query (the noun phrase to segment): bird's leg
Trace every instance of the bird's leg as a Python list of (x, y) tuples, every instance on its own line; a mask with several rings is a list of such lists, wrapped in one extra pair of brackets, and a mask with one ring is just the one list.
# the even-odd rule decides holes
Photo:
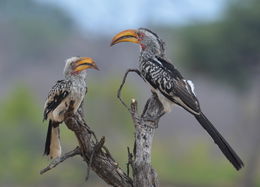
[(158, 100), (158, 97), (156, 93), (152, 90), (151, 91), (153, 95), (151, 99), (150, 97), (149, 99), (146, 103), (144, 107), (143, 114), (142, 112), (141, 118), (142, 120), (154, 123), (155, 124), (157, 125), (153, 126), (151, 127), (153, 128), (158, 128), (158, 123), (156, 123), (166, 112), (164, 110), (160, 111), (158, 115), (154, 116), (147, 115), (146, 112), (148, 108), (152, 98), (156, 97)]
[(134, 72), (138, 74), (140, 77), (140, 73), (139, 70), (135, 69), (128, 69), (125, 74), (123, 78), (122, 82), (118, 90), (117, 95), (118, 98), (123, 105), (131, 112), (131, 110), (123, 100), (122, 101), (121, 95), (121, 91), (126, 81), (127, 76), (129, 72)]
[(155, 116), (142, 116), (142, 119), (145, 121), (153, 122), (153, 123), (157, 124), (154, 128), (157, 128), (158, 126), (158, 123), (155, 123), (167, 112), (162, 111), (159, 115)]
[(143, 117), (147, 111), (150, 101), (150, 98), (149, 98), (144, 107), (141, 117), (143, 118)]

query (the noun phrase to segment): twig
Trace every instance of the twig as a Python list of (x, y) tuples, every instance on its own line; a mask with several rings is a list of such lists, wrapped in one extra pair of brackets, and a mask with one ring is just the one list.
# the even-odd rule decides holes
[[(122, 187), (133, 187), (133, 182), (131, 178), (127, 176), (121, 168), (119, 168), (118, 164), (111, 155), (108, 150), (104, 145), (105, 141), (104, 136), (99, 143), (95, 134), (86, 123), (83, 118), (79, 111), (75, 115), (73, 112), (73, 102), (71, 102), (68, 110), (65, 114), (65, 119), (64, 121), (67, 127), (72, 131), (73, 131), (79, 142), (79, 146), (77, 154), (80, 154), (91, 169), (101, 178), (108, 184), (113, 186)], [(56, 166), (56, 162), (52, 162), (48, 167), (52, 168)], [(47, 171), (44, 171), (50, 169), (45, 169), (40, 172), (43, 173)], [(64, 158), (62, 161), (58, 160), (56, 161), (59, 163), (65, 160)]]
[(117, 95), (118, 98), (123, 105), (127, 108), (130, 113), (131, 111), (131, 110), (123, 100), (121, 97), (121, 91), (125, 83), (126, 79), (128, 75), (128, 73), (133, 72), (137, 73), (140, 77), (140, 73), (139, 70), (135, 69), (128, 69), (125, 74), (123, 78), (122, 82), (118, 90)]
[(45, 168), (40, 171), (40, 174), (43, 174), (48, 171), (52, 169), (67, 159), (71, 157), (73, 157), (77, 155), (80, 155), (81, 153), (81, 151), (79, 147), (76, 147), (74, 150), (64, 154), (64, 155), (60, 157), (55, 159)]
[[(133, 149), (134, 156), (131, 156), (130, 157), (130, 152), (128, 149), (128, 155), (127, 172), (129, 175), (129, 165), (131, 165), (133, 170), (133, 185), (137, 187), (142, 186), (149, 186), (158, 187), (159, 183), (156, 171), (152, 168), (151, 163), (152, 140), (155, 132), (155, 128), (157, 128), (160, 117), (163, 115), (163, 107), (156, 94), (153, 93), (151, 97), (147, 101), (143, 111), (141, 117), (139, 117), (137, 109), (138, 109), (137, 105), (137, 101), (134, 99), (131, 100), (130, 108), (124, 103), (120, 97), (121, 91), (125, 83), (127, 76), (129, 72), (133, 71), (140, 75), (140, 71), (136, 70), (129, 69), (125, 74), (122, 82), (118, 91), (118, 97), (123, 105), (128, 109), (130, 113), (134, 123), (135, 129), (135, 138), (134, 151)], [(134, 157), (133, 161), (132, 157)]]
[(129, 176), (130, 169), (129, 166), (131, 165), (132, 167), (133, 161), (133, 155), (130, 151), (130, 149), (131, 148), (127, 147), (128, 154), (128, 158), (127, 169), (127, 175)]
[[(104, 144), (102, 148), (106, 151), (104, 152), (110, 157), (111, 157), (112, 160), (113, 158), (111, 155), (111, 154), (108, 149)], [(115, 160), (112, 161), (117, 162)]]

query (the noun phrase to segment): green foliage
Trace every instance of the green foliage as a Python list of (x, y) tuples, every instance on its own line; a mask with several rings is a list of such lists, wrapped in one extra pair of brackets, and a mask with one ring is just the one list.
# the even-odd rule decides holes
[[(121, 103), (117, 98), (117, 91), (121, 83), (121, 79), (118, 79), (118, 77), (114, 77), (110, 75), (107, 75), (111, 78), (109, 80), (105, 80), (91, 81), (88, 87), (90, 88), (87, 94), (87, 98), (91, 98), (91, 100), (85, 100), (88, 106), (86, 111), (94, 116), (101, 116), (103, 117), (96, 120), (110, 119), (112, 123), (116, 124), (116, 128), (125, 129), (128, 131), (131, 123), (132, 122), (129, 114), (127, 110)], [(122, 96), (126, 102), (130, 103), (130, 100), (134, 97), (138, 96), (135, 91), (136, 90), (131, 83), (126, 83), (126, 84), (122, 92)], [(100, 106), (104, 106), (101, 109)], [(117, 120), (114, 123), (113, 120)], [(126, 119), (130, 119), (126, 121)]]
[[(116, 77), (110, 74), (103, 78), (106, 80), (100, 80), (101, 78), (90, 76), (94, 79), (89, 81), (88, 87), (89, 89), (86, 98), (85, 102), (86, 106), (86, 118), (87, 122), (97, 134), (99, 137), (103, 136), (108, 137), (106, 140), (106, 145), (110, 150), (115, 158), (115, 159), (119, 161), (121, 167), (125, 168), (127, 160), (127, 154), (126, 145), (131, 147), (133, 143), (132, 140), (134, 131), (131, 117), (129, 113), (125, 107), (121, 103), (117, 98), (117, 91), (121, 83), (121, 78)], [(137, 88), (132, 85), (131, 81), (127, 81), (124, 88), (122, 92), (122, 97), (126, 103), (130, 103), (131, 99), (134, 98), (138, 99)], [(110, 76), (109, 81), (105, 78)]]
[[(56, 168), (54, 172), (48, 173), (43, 176), (39, 175), (39, 171), (47, 165), (49, 161), (42, 155), (47, 128), (47, 122), (42, 123), (42, 106), (38, 103), (44, 103), (36, 100), (34, 92), (25, 84), (19, 83), (13, 89), (0, 103), (0, 121), (1, 127), (0, 136), (2, 141), (0, 141), (0, 161), (1, 165), (0, 172), (0, 185), (18, 186), (25, 186), (39, 184), (46, 184), (49, 186), (73, 186), (83, 180), (85, 176), (86, 165), (82, 165), (82, 160), (77, 157)], [(125, 108), (118, 102), (115, 91), (118, 87), (120, 83), (119, 79), (113, 78), (108, 81), (100, 81), (98, 83), (105, 82), (112, 86), (108, 86), (100, 84), (95, 84), (95, 81), (90, 81), (88, 93), (86, 99), (86, 121), (96, 133), (99, 138), (103, 136), (107, 137), (106, 145), (111, 151), (116, 159), (119, 160), (121, 167), (125, 167), (127, 157), (126, 146), (132, 144), (131, 140), (133, 133), (132, 122), (129, 114)], [(63, 153), (74, 149), (77, 145), (77, 141), (74, 134), (65, 127), (65, 125), (61, 125), (61, 136)], [(128, 98), (136, 95), (129, 83), (124, 90), (123, 95)], [(92, 176), (89, 183), (92, 183), (97, 179)], [(117, 150), (126, 150), (120, 152)]]
[[(18, 83), (6, 98), (1, 101), (0, 114), (0, 120), (1, 128), (0, 135), (1, 139), (0, 144), (1, 149), (0, 152), (0, 161), (1, 165), (0, 172), (0, 186), (34, 186), (37, 184), (48, 184), (48, 186), (69, 186), (77, 183), (77, 181), (81, 181), (84, 176), (84, 172), (85, 166), (82, 166), (81, 161), (76, 159), (69, 162), (62, 167), (58, 168), (50, 175), (40, 176), (39, 171), (46, 166), (49, 162), (47, 158), (42, 156), (47, 128), (47, 123), (42, 123), (42, 107), (36, 99), (33, 91), (24, 84)], [(75, 137), (62, 126), (62, 140), (64, 145), (68, 145), (71, 149), (75, 147), (76, 143)], [(74, 144), (68, 143), (66, 142), (74, 142)], [(62, 147), (66, 150), (66, 146)], [(73, 173), (69, 171), (73, 169)]]
[(2, 120), (9, 123), (19, 123), (22, 121), (28, 121), (28, 119), (33, 122), (37, 122), (38, 118), (39, 120), (39, 115), (38, 106), (36, 106), (36, 99), (34, 98), (32, 93), (29, 88), (22, 84), (17, 84), (17, 86), (14, 90), (14, 91), (9, 94), (1, 104), (0, 120), (2, 121)]
[[(223, 157), (220, 161), (219, 158), (213, 158), (209, 153), (210, 146), (204, 143), (197, 142), (193, 142), (195, 146), (190, 148), (184, 152), (178, 152), (183, 149), (176, 144), (169, 143), (159, 144), (157, 143), (153, 148), (153, 165), (156, 169), (162, 181), (167, 181), (173, 184), (177, 184), (197, 186), (213, 186), (213, 184), (217, 186), (227, 186), (227, 184), (232, 184), (238, 179), (239, 175), (232, 167), (232, 166), (227, 164), (228, 161)], [(166, 150), (166, 147), (173, 147), (173, 149)]]
[(233, 84), (239, 87), (243, 86), (253, 77), (255, 69), (260, 67), (260, 58), (259, 54), (260, 46), (260, 40), (258, 40), (260, 33), (260, 10), (259, 12), (260, 5), (259, 1), (255, 0), (247, 1), (246, 2), (240, 1), (230, 4), (229, 8), (225, 11), (227, 12), (219, 21), (192, 25), (180, 29), (181, 38), (179, 39), (180, 45), (177, 56), (179, 60), (192, 70), (200, 73), (204, 73), (219, 80), (231, 82)]
[[(32, 155), (37, 155), (39, 150), (41, 132), (37, 126), (40, 122), (39, 121), (41, 111), (40, 111), (36, 101), (33, 96), (32, 92), (25, 85), (19, 84), (9, 96), (7, 96), (5, 100), (1, 102), (0, 115), (0, 121), (1, 127), (0, 136), (2, 140), (0, 143), (1, 151), (1, 156), (0, 181), (12, 184), (16, 184), (16, 181), (28, 181), (32, 180), (35, 175), (32, 171), (38, 165), (39, 157), (32, 157)], [(27, 174), (31, 175), (24, 175), (25, 170)], [(15, 178), (12, 176), (16, 176)]]

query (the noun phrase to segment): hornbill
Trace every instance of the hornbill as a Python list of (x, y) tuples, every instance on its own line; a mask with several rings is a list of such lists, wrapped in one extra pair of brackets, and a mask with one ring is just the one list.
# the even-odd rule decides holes
[(61, 156), (60, 135), (59, 126), (64, 120), (64, 114), (69, 110), (69, 106), (73, 101), (73, 112), (76, 113), (83, 100), (87, 91), (86, 80), (87, 71), (85, 70), (91, 68), (98, 70), (95, 62), (91, 58), (87, 57), (72, 57), (68, 59), (67, 58), (64, 70), (65, 79), (57, 81), (55, 85), (50, 90), (44, 106), (43, 120), (49, 120), (49, 124), (47, 134), (45, 145), (44, 155), (48, 155), (51, 159), (56, 158)]
[(152, 87), (152, 91), (157, 94), (158, 97), (164, 108), (164, 110), (160, 117), (165, 113), (171, 111), (172, 105), (177, 104), (193, 115), (201, 125), (209, 134), (221, 150), (226, 157), (233, 165), (238, 170), (243, 167), (243, 162), (223, 137), (202, 112), (200, 106), (199, 102), (194, 92), (194, 86), (192, 81), (185, 79), (181, 74), (167, 58), (165, 52), (165, 43), (157, 34), (146, 28), (140, 28), (136, 30), (128, 29), (117, 34), (112, 38), (111, 46), (121, 42), (130, 42), (140, 44), (141, 53), (139, 60), (139, 69), (130, 69), (126, 72), (135, 72), (144, 79), (144, 81)]

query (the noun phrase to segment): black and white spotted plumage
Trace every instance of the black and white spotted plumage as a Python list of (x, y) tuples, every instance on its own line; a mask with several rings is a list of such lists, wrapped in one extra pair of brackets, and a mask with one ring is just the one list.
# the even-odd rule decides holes
[(65, 79), (57, 81), (55, 85), (51, 89), (48, 94), (44, 107), (43, 118), (45, 120), (49, 120), (49, 125), (46, 138), (45, 145), (44, 154), (53, 158), (60, 157), (61, 153), (60, 136), (59, 124), (61, 124), (64, 120), (64, 116), (73, 100), (73, 109), (75, 114), (83, 101), (83, 100), (87, 90), (86, 81), (86, 71), (82, 71), (77, 73), (73, 73), (74, 62), (76, 62), (81, 58), (77, 57), (72, 57), (66, 61), (66, 63), (64, 71)]
[(48, 116), (48, 114), (56, 108), (69, 94), (71, 90), (72, 83), (71, 80), (59, 80), (52, 88), (49, 93), (44, 107), (44, 115), (43, 119), (46, 120), (47, 120)]
[[(232, 163), (234, 167), (238, 170), (243, 167), (243, 163), (239, 157), (223, 137), (212, 124), (202, 112), (200, 107), (199, 102), (194, 92), (194, 85), (190, 80), (186, 80), (174, 66), (174, 65), (167, 60), (165, 56), (165, 49), (164, 44), (158, 36), (152, 32), (148, 34), (153, 36), (154, 39), (144, 39), (145, 40), (142, 44), (142, 48), (141, 52), (139, 70), (142, 77), (147, 82), (151, 85), (153, 90), (157, 93), (158, 97), (163, 105), (165, 112), (170, 112), (172, 104), (176, 104), (182, 107), (189, 112), (195, 116), (195, 117), (202, 126), (210, 135), (214, 141), (219, 147), (228, 160)], [(151, 44), (152, 40), (158, 44), (151, 45), (146, 45), (147, 40)], [(152, 50), (150, 46), (160, 46), (160, 48)], [(143, 32), (150, 32), (147, 29)], [(143, 30), (142, 28), (140, 32)]]
[[(199, 102), (194, 92), (194, 85), (190, 80), (186, 80), (180, 73), (166, 57), (165, 52), (165, 43), (160, 39), (158, 35), (148, 29), (142, 28), (136, 30), (129, 30), (123, 31), (114, 37), (112, 41), (112, 45), (120, 42), (121, 37), (123, 42), (128, 41), (140, 44), (141, 52), (139, 59), (139, 70), (136, 70), (142, 77), (152, 88), (153, 92), (157, 94), (159, 99), (164, 107), (164, 112), (170, 112), (173, 105), (176, 104), (180, 106), (193, 115), (201, 125), (209, 134), (221, 150), (226, 157), (238, 171), (240, 169), (243, 167), (243, 162), (227, 142), (202, 112), (200, 107)], [(123, 33), (126, 33), (126, 36), (122, 36)], [(129, 40), (126, 40), (125, 37), (129, 37)]]
[(140, 63), (140, 70), (141, 74), (146, 81), (150, 84), (155, 91), (157, 91), (165, 97), (170, 101), (181, 106), (186, 110), (194, 114), (200, 114), (200, 108), (199, 103), (195, 95), (192, 82), (184, 79), (178, 70), (170, 63), (160, 57), (155, 56), (152, 58), (146, 59)]

